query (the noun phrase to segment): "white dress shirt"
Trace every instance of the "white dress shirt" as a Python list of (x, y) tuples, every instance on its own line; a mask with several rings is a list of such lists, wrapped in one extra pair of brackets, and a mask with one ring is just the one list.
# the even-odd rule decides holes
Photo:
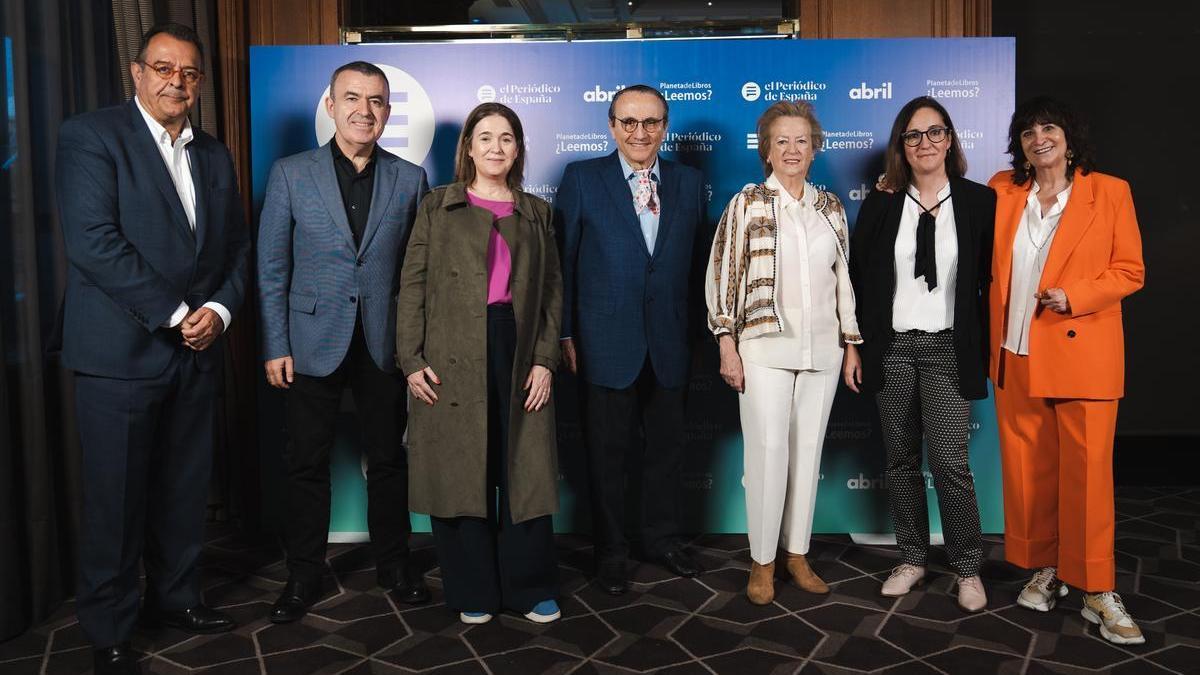
[(938, 285), (931, 292), (924, 276), (914, 278), (917, 224), (923, 212), (919, 206), (920, 192), (915, 186), (909, 186), (908, 191), (916, 200), (905, 197), (894, 249), (896, 283), (893, 301), (893, 330), (900, 332), (915, 330), (937, 332), (953, 327), (955, 291), (958, 257), (958, 246), (952, 196), (949, 200), (951, 184), (947, 183), (937, 194), (937, 200), (947, 199), (941, 205), (935, 217), (935, 254)]
[(775, 303), (782, 330), (739, 342), (739, 352), (742, 358), (760, 366), (798, 370), (821, 370), (840, 367), (843, 355), (837, 306), (837, 278), (834, 267), (839, 255), (835, 235), (829, 224), (813, 207), (817, 189), (806, 181), (802, 196), (797, 201), (772, 174), (765, 184), (779, 192), (776, 241), (778, 268), (776, 275)]
[(1056, 202), (1043, 217), (1038, 196), (1040, 186), (1034, 181), (1013, 242), (1013, 253), (1007, 329), (1003, 348), (1018, 355), (1028, 355), (1030, 326), (1040, 303), (1033, 295), (1038, 291), (1044, 267), (1064, 209), (1072, 188), (1068, 186), (1056, 196)]
[[(191, 171), (191, 162), (186, 147), (195, 137), (189, 120), (185, 119), (184, 127), (176, 140), (171, 140), (170, 133), (149, 114), (135, 96), (135, 103), (149, 128), (179, 197), (190, 226), (194, 233), (196, 226), (196, 193)], [(182, 302), (164, 325), (168, 327), (177, 327), (190, 312), (187, 302)], [(221, 317), (224, 326), (223, 330), (227, 330), (231, 322), (231, 312), (218, 302), (207, 302), (202, 306), (212, 309)]]

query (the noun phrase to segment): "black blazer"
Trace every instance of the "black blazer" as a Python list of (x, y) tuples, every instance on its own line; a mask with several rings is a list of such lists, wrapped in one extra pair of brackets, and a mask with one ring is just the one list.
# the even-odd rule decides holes
[[(987, 335), (987, 288), (990, 276), (996, 197), (992, 188), (961, 178), (952, 178), (950, 182), (958, 245), (958, 257), (954, 307), (954, 344), (961, 395), (967, 399), (986, 399)], [(892, 337), (893, 300), (896, 286), (894, 249), (905, 198), (904, 192), (889, 193), (876, 190), (871, 192), (861, 207), (851, 238), (849, 272), (855, 292), (857, 321), (864, 341), (859, 347), (863, 370), (863, 389), (868, 392), (878, 391), (884, 384), (882, 361)]]
[[(56, 173), (56, 187), (68, 267), (62, 319), (62, 361), (67, 368), (93, 375), (123, 379), (149, 379), (163, 372), (178, 349), (179, 333), (159, 328), (183, 301), (193, 310), (209, 300), (221, 303), (235, 317), (243, 301), (248, 277), (250, 244), (231, 157), (223, 143), (194, 127), (194, 140), (187, 145), (196, 195), (196, 227), (194, 233), (154, 139), (133, 99), (124, 104), (76, 116), (64, 122), (59, 132)], [(221, 339), (194, 357), (200, 370), (211, 370), (221, 363)]]

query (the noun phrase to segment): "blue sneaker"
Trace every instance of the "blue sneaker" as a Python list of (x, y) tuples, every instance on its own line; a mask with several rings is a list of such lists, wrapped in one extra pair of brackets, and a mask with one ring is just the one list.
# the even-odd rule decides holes
[(460, 622), (467, 624), (484, 624), (488, 622), (493, 618), (492, 614), (484, 612), (460, 612)]
[(558, 605), (554, 599), (549, 599), (540, 602), (529, 612), (525, 614), (525, 618), (536, 623), (549, 623), (558, 620), (561, 616), (561, 612)]

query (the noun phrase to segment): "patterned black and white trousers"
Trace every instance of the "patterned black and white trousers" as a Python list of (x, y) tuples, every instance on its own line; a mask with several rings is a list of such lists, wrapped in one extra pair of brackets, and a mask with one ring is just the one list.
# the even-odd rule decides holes
[(928, 463), (936, 491), (946, 547), (951, 568), (961, 577), (977, 576), (982, 561), (981, 526), (973, 479), (968, 462), (968, 429), (970, 402), (960, 395), (952, 329), (935, 333), (912, 331), (894, 333), (883, 360), (884, 387), (876, 395), (887, 454), (886, 476), (890, 507), (899, 547), (905, 563), (924, 566), (929, 542), (929, 528), (925, 481), (922, 471), (922, 439), (927, 447)]

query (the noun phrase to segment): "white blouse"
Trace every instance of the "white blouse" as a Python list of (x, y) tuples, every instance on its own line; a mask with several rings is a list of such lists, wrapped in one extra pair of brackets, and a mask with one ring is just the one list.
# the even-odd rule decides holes
[(921, 192), (914, 186), (909, 186), (909, 193), (917, 199), (905, 198), (894, 249), (896, 283), (893, 301), (893, 330), (900, 332), (915, 330), (937, 332), (954, 327), (954, 304), (958, 257), (958, 245), (952, 198), (946, 199), (950, 194), (949, 182), (937, 194), (937, 200), (947, 199), (941, 205), (935, 217), (935, 253), (938, 285), (930, 292), (925, 277), (914, 278), (917, 224), (923, 211), (918, 205)]
[(801, 199), (795, 199), (773, 175), (766, 180), (766, 185), (780, 191), (777, 240), (778, 268), (775, 302), (782, 328), (780, 333), (769, 333), (739, 342), (739, 353), (746, 361), (767, 367), (800, 370), (821, 370), (840, 367), (843, 353), (837, 306), (837, 279), (834, 267), (839, 256), (835, 233), (813, 205), (817, 190), (807, 181)]
[(1019, 355), (1028, 355), (1031, 322), (1040, 303), (1033, 295), (1038, 291), (1043, 270), (1064, 209), (1072, 189), (1070, 185), (1056, 196), (1056, 202), (1043, 218), (1038, 197), (1040, 186), (1034, 181), (1013, 242), (1012, 268), (1008, 312), (1007, 331), (1002, 348)]

